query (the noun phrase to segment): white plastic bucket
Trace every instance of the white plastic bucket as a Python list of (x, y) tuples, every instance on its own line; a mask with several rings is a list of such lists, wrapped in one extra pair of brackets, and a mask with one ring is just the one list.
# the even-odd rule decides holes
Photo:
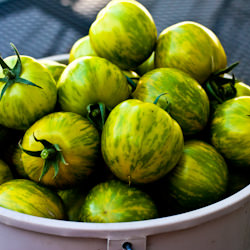
[[(122, 244), (129, 241), (132, 245), (133, 250), (242, 250), (250, 250), (250, 184), (244, 189), (225, 199), (206, 207), (182, 214), (152, 220), (121, 223), (90, 223), (63, 221), (43, 218), (23, 214), (0, 207), (0, 250), (122, 250)], [(60, 55), (49, 58), (61, 62), (66, 62), (69, 55)]]
[(122, 250), (122, 246), (124, 242), (130, 242), (134, 250), (238, 250), (246, 250), (250, 249), (250, 185), (235, 194), (225, 199), (213, 204), (200, 209), (185, 213), (168, 217), (144, 221), (120, 223), (90, 223), (63, 221), (43, 218), (23, 214), (0, 207), (0, 249), (3, 250), (76, 250)]

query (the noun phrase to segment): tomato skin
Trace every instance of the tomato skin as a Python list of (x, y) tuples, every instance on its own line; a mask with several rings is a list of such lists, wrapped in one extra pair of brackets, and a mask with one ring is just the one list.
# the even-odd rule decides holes
[(146, 103), (136, 100), (131, 99), (123, 102), (118, 105), (112, 110), (107, 119), (103, 129), (101, 141), (101, 147), (103, 158), (110, 169), (117, 178), (129, 183), (147, 183), (152, 182), (162, 177), (170, 171), (176, 164), (182, 152), (183, 144), (183, 135), (180, 127), (177, 122), (170, 117), (164, 110), (151, 103)]
[(216, 109), (211, 122), (211, 141), (214, 146), (233, 166), (238, 167), (250, 168), (250, 138), (249, 134), (250, 122), (250, 96), (244, 96), (231, 99), (219, 105)]
[(140, 65), (134, 70), (141, 76), (150, 71), (154, 69), (155, 68), (154, 61), (155, 56), (155, 52), (153, 51), (150, 57), (147, 59)]
[(9, 181), (9, 180), (13, 179), (13, 175), (9, 167), (4, 161), (0, 160), (0, 185), (4, 183), (5, 182)]
[(116, 180), (112, 180), (102, 183), (100, 183), (90, 190), (82, 207), (80, 213), (80, 220), (86, 222), (108, 223), (119, 222), (124, 222), (144, 220), (150, 219), (157, 218), (158, 214), (157, 209), (154, 203), (150, 197), (145, 193), (138, 189), (133, 187), (129, 187), (128, 185)]
[(57, 82), (60, 77), (60, 76), (65, 68), (66, 68), (66, 65), (49, 59), (40, 59), (39, 62), (43, 64), (49, 71), (53, 77), (56, 83), (57, 83)]
[(77, 187), (77, 188), (68, 189), (64, 190), (59, 190), (57, 193), (61, 198), (63, 202), (67, 215), (67, 219), (71, 221), (79, 221), (79, 217), (81, 208), (85, 200), (87, 193), (87, 191)]
[(164, 109), (178, 122), (182, 129), (184, 135), (193, 135), (203, 130), (207, 123), (209, 115), (209, 100), (204, 90), (197, 81), (184, 72), (173, 68), (158, 68), (160, 69), (155, 69), (143, 75), (140, 79), (136, 89), (132, 96), (135, 98), (145, 102), (153, 103), (154, 101), (160, 94), (165, 93), (158, 101), (157, 105)]
[(82, 57), (75, 60), (66, 67), (58, 82), (58, 101), (63, 111), (69, 111), (77, 113), (86, 117), (87, 111), (87, 106), (90, 104), (95, 104), (102, 101), (106, 106), (106, 107), (111, 109), (116, 105), (124, 100), (126, 100), (130, 94), (130, 89), (126, 78), (123, 72), (115, 65), (103, 58), (91, 56), (85, 56), (87, 57)]
[[(99, 146), (100, 140), (98, 131), (95, 128), (87, 119), (77, 114), (70, 112), (55, 112), (43, 117), (31, 126), (25, 133), (22, 142), (22, 146), (25, 150), (34, 151), (39, 151), (43, 149), (43, 145), (35, 140), (34, 135), (38, 139), (46, 140), (52, 144), (58, 144), (65, 160), (68, 164), (67, 166), (62, 162), (59, 163), (59, 171), (55, 178), (54, 176), (55, 173), (52, 165), (48, 171), (39, 182), (45, 185), (63, 189), (73, 187), (85, 180), (95, 169), (95, 165), (99, 156)], [(22, 161), (25, 171), (31, 180), (38, 182), (44, 166), (44, 162), (43, 158), (31, 156), (24, 152), (21, 153)]]
[(62, 202), (60, 198), (53, 191), (34, 182), (30, 180), (22, 179), (16, 179), (3, 183), (5, 184), (0, 185), (0, 206), (9, 209), (22, 213), (40, 217), (55, 219), (64, 219), (64, 210)]
[(236, 97), (243, 96), (250, 96), (250, 86), (242, 82), (236, 82), (235, 84), (236, 92), (237, 90)]
[(228, 177), (228, 170), (227, 165), (224, 159), (217, 151), (214, 147), (209, 144), (202, 141), (194, 140), (185, 142), (183, 153), (176, 167), (169, 174), (166, 179), (167, 187), (165, 191), (167, 193), (176, 201), (181, 208), (188, 210), (196, 209), (213, 203), (223, 198), (227, 191)]
[(204, 26), (195, 22), (186, 21), (184, 22), (176, 23), (162, 31), (158, 38), (155, 53), (155, 64), (156, 68), (167, 67), (172, 67), (180, 69), (189, 74), (201, 84), (205, 82), (212, 72), (225, 68), (227, 64), (227, 60), (225, 52), (219, 40), (213, 32)]
[(150, 56), (154, 49), (157, 37), (157, 30), (153, 18), (144, 6), (137, 1), (129, 0), (118, 0), (114, 1), (110, 1), (106, 6), (106, 7), (99, 12), (96, 19), (92, 24), (89, 31), (90, 40), (92, 45), (98, 56), (106, 58), (123, 69), (132, 69), (138, 66), (146, 60)]
[(70, 51), (69, 58), (69, 63), (70, 63), (76, 59), (83, 56), (97, 56), (97, 55), (92, 46), (90, 42), (90, 38), (89, 35), (87, 35), (77, 40), (73, 45)]
[[(53, 111), (56, 103), (57, 97), (57, 91), (55, 81), (45, 66), (44, 66), (34, 59), (30, 57), (25, 56), (21, 56), (22, 66), (22, 71), (20, 77), (30, 81), (41, 87), (41, 88), (30, 86), (24, 84), (16, 83), (12, 84), (6, 91), (2, 97), (0, 101), (0, 124), (1, 124), (7, 127), (19, 130), (26, 130), (30, 125), (43, 116)], [(9, 67), (13, 68), (16, 62), (16, 56), (12, 56), (5, 59), (5, 61)], [(0, 93), (4, 87), (4, 83), (0, 82)], [(0, 78), (4, 77), (2, 70), (0, 68)]]

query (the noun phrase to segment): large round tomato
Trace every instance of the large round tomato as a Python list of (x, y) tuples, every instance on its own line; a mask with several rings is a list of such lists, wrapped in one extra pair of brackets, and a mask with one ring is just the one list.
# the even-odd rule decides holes
[(90, 104), (95, 104), (102, 101), (108, 108), (112, 108), (129, 97), (130, 91), (128, 83), (124, 73), (115, 65), (103, 58), (91, 56), (85, 56), (87, 57), (82, 57), (75, 60), (69, 64), (62, 74), (58, 82), (58, 99), (63, 111), (71, 111), (86, 116), (87, 112), (87, 106)]
[(9, 209), (19, 212), (35, 216), (48, 218), (55, 219), (65, 219), (64, 208), (61, 200), (58, 195), (51, 190), (36, 183), (30, 180), (22, 179), (16, 179), (5, 182), (0, 186), (0, 206)]
[(65, 188), (77, 185), (86, 179), (93, 171), (99, 155), (99, 143), (100, 141), (98, 132), (94, 126), (85, 118), (77, 114), (70, 112), (55, 112), (43, 117), (31, 126), (24, 135), (22, 142), (22, 162), (26, 173), (33, 181), (44, 183), (42, 184), (61, 188)]
[(99, 56), (106, 58), (123, 69), (131, 69), (137, 67), (146, 60), (150, 56), (154, 49), (157, 37), (157, 32), (155, 24), (150, 14), (145, 7), (138, 2), (133, 0), (116, 0), (109, 2), (106, 7), (99, 12), (96, 19), (92, 24), (89, 31), (90, 40), (94, 49)]
[(180, 69), (189, 74), (201, 84), (214, 72), (226, 67), (227, 61), (225, 52), (218, 38), (212, 31), (200, 24), (193, 22), (187, 21), (185, 22), (181, 22), (171, 26), (162, 31), (158, 39), (155, 54), (155, 64), (157, 68), (166, 67), (172, 67)]
[(184, 72), (173, 68), (162, 68), (158, 69), (155, 69), (147, 73), (141, 77), (134, 93), (133, 92), (133, 97), (142, 101), (153, 103), (156, 98), (163, 93), (167, 93), (159, 99), (158, 104), (161, 108), (165, 109), (180, 125), (185, 135), (192, 135), (202, 130), (207, 123), (209, 115), (209, 100), (204, 90), (197, 81)]
[(83, 56), (97, 56), (97, 55), (92, 46), (90, 42), (89, 34), (77, 40), (73, 45), (70, 51), (69, 58), (69, 63), (70, 63), (76, 59)]
[(103, 129), (101, 141), (101, 147), (104, 160), (113, 173), (120, 179), (129, 183), (147, 183), (152, 182), (162, 177), (170, 171), (175, 166), (181, 155), (183, 147), (183, 135), (180, 127), (177, 122), (170, 117), (168, 113), (154, 104), (131, 99), (123, 102), (114, 108), (109, 115)]
[(155, 205), (150, 196), (136, 188), (130, 187), (126, 184), (116, 180), (111, 180), (97, 185), (91, 189), (86, 198), (85, 202), (84, 202), (80, 211), (80, 220), (86, 222), (109, 223), (118, 222), (122, 222), (137, 221), (157, 218), (158, 214), (157, 209)]
[[(6, 82), (0, 81), (0, 93), (3, 93), (0, 102), (0, 124), (1, 124), (7, 127), (21, 130), (25, 130), (33, 123), (40, 118), (54, 109), (57, 97), (57, 93), (55, 81), (47, 68), (31, 57), (21, 56), (21, 70), (19, 74), (15, 76), (13, 75), (8, 77), (4, 74), (2, 69), (0, 69), (0, 78), (9, 79), (10, 85), (3, 94), (4, 85), (6, 87)], [(12, 56), (5, 59), (5, 63), (12, 69), (16, 64), (17, 60), (17, 56)], [(25, 80), (36, 85), (37, 86), (33, 86), (23, 83)]]
[(169, 174), (166, 179), (166, 185), (168, 188), (164, 190), (165, 193), (170, 195), (181, 207), (187, 210), (194, 209), (213, 203), (224, 197), (227, 191), (228, 175), (228, 170), (226, 162), (213, 146), (198, 140), (191, 141), (186, 141), (182, 155), (176, 167)]
[(241, 166), (246, 168), (250, 168), (250, 136), (249, 132), (250, 124), (250, 96), (243, 96), (231, 99), (221, 104), (216, 108), (211, 124), (211, 142), (226, 159), (233, 165), (237, 167)]

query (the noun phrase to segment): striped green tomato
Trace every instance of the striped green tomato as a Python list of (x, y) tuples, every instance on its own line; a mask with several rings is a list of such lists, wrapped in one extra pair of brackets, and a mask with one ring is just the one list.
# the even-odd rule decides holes
[(5, 184), (0, 185), (0, 206), (8, 209), (27, 214), (35, 216), (48, 218), (53, 219), (64, 219), (64, 210), (62, 202), (58, 195), (49, 189), (38, 184), (30, 180), (22, 179), (15, 179), (4, 183)]
[(11, 171), (9, 166), (2, 160), (0, 160), (0, 185), (7, 181), (8, 181), (12, 179), (13, 179), (13, 175)]
[(90, 40), (94, 49), (99, 56), (106, 58), (123, 69), (132, 69), (138, 66), (146, 60), (150, 56), (154, 49), (157, 38), (157, 30), (153, 18), (145, 7), (137, 1), (131, 0), (113, 0), (108, 3), (106, 7), (99, 12), (95, 20), (92, 24), (89, 31)]
[(187, 210), (190, 210), (202, 207), (218, 201), (224, 196), (227, 190), (228, 176), (228, 169), (224, 158), (218, 153), (214, 147), (204, 142), (196, 140), (186, 141), (185, 144), (182, 156), (176, 167), (170, 172), (166, 179), (167, 185), (167, 190), (165, 190), (181, 207)]
[(215, 111), (211, 124), (211, 141), (214, 146), (230, 163), (236, 167), (243, 166), (241, 167), (250, 168), (250, 137), (249, 133), (250, 123), (250, 96), (243, 96), (231, 99), (219, 105)]
[(103, 58), (91, 56), (82, 57), (75, 60), (69, 64), (62, 74), (58, 82), (58, 100), (62, 109), (61, 110), (74, 112), (84, 116), (87, 116), (87, 106), (90, 104), (94, 104), (101, 102), (111, 109), (119, 103), (127, 99), (130, 94), (130, 90), (124, 73), (115, 65)]
[(155, 69), (147, 73), (141, 77), (133, 96), (135, 98), (145, 102), (153, 102), (160, 94), (165, 93), (167, 94), (161, 97), (157, 104), (162, 108), (169, 112), (170, 115), (178, 122), (182, 129), (184, 135), (192, 135), (201, 131), (206, 126), (209, 115), (209, 100), (205, 91), (196, 80), (180, 70), (172, 68), (158, 68), (160, 69)]
[(155, 52), (155, 65), (157, 68), (168, 67), (172, 67), (180, 69), (189, 74), (201, 84), (205, 82), (212, 73), (225, 68), (227, 64), (227, 60), (225, 52), (217, 36), (209, 29), (202, 25), (195, 22), (187, 21), (178, 23), (164, 29), (159, 36)]
[[(70, 112), (55, 112), (43, 117), (31, 126), (25, 133), (22, 142), (23, 151), (21, 156), (24, 169), (30, 179), (43, 184), (63, 189), (77, 185), (86, 179), (93, 171), (99, 155), (99, 147), (100, 141), (99, 134), (95, 127), (85, 118), (77, 114)], [(34, 157), (23, 150), (37, 152)], [(42, 140), (46, 140), (50, 146), (45, 146)], [(47, 171), (45, 171), (46, 166), (45, 162), (48, 162)], [(56, 167), (55, 163), (58, 163), (58, 170)]]
[(89, 192), (83, 205), (81, 209), (80, 216), (80, 220), (86, 222), (108, 223), (119, 222), (124, 222), (144, 220), (157, 218), (158, 214), (157, 209), (154, 203), (150, 197), (145, 193), (133, 187), (129, 187), (128, 185), (116, 180), (112, 180), (107, 182), (101, 183), (96, 186)]
[(131, 99), (123, 102), (115, 107), (109, 115), (103, 129), (101, 141), (101, 146), (103, 158), (110, 169), (118, 178), (129, 183), (147, 183), (155, 181), (168, 173), (177, 163), (181, 155), (183, 147), (183, 135), (180, 127), (176, 121), (172, 119), (168, 113), (154, 104)]
[(73, 45), (70, 51), (69, 58), (69, 63), (70, 63), (76, 59), (83, 56), (97, 56), (97, 55), (92, 46), (90, 42), (89, 34), (77, 40)]
[[(57, 91), (55, 81), (49, 72), (48, 69), (36, 60), (30, 57), (25, 56), (21, 56), (21, 61), (22, 69), (20, 75), (21, 78), (29, 81), (40, 87), (32, 86), (17, 82), (14, 82), (11, 86), (7, 88), (0, 101), (0, 124), (10, 128), (21, 130), (25, 130), (37, 120), (48, 113), (52, 112), (55, 106), (57, 98)], [(16, 56), (10, 56), (3, 61), (12, 69), (16, 63), (17, 59)], [(0, 81), (0, 92), (2, 91), (5, 85), (4, 83)], [(3, 70), (0, 67), (0, 78), (4, 78)]]

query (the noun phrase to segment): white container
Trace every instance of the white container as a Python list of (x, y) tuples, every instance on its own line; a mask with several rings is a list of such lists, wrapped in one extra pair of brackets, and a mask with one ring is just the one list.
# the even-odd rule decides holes
[(144, 221), (117, 223), (89, 223), (62, 221), (43, 218), (23, 214), (0, 207), (0, 249), (3, 250), (114, 250), (122, 250), (122, 246), (124, 242), (128, 242), (132, 243), (133, 250), (242, 250), (250, 250), (250, 185), (235, 194), (223, 200), (200, 209), (185, 213), (168, 217)]
[[(122, 250), (123, 243), (130, 242), (133, 250), (250, 250), (250, 185), (235, 194), (225, 199), (206, 207), (182, 214), (156, 219), (144, 221), (120, 223), (90, 223), (63, 221), (49, 219), (32, 216), (5, 209), (0, 207), (0, 250)], [(67, 62), (68, 55), (62, 55), (49, 58), (61, 62)]]

